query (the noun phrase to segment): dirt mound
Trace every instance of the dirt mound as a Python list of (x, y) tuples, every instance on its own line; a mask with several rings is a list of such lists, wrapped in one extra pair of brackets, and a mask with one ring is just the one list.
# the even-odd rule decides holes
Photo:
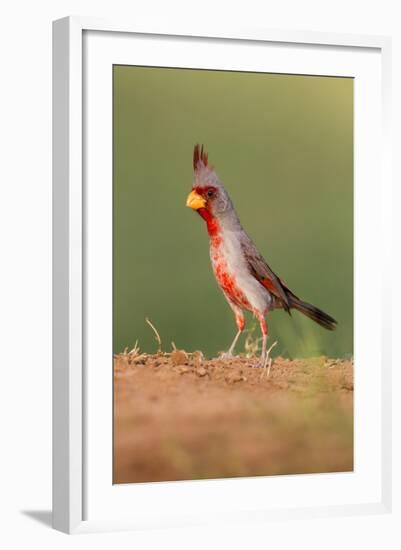
[(177, 350), (170, 354), (162, 353), (150, 355), (137, 352), (120, 354), (114, 357), (114, 482), (119, 483), (324, 472), (349, 471), (353, 469), (353, 362), (325, 357), (303, 360), (293, 360), (277, 357), (270, 370), (254, 368), (258, 359), (239, 357), (229, 361), (220, 359), (206, 360), (201, 352), (189, 353)]

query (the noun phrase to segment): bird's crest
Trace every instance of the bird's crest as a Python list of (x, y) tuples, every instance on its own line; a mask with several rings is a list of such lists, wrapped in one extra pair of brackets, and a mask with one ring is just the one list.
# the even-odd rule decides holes
[(219, 179), (215, 171), (213, 166), (209, 162), (208, 155), (203, 145), (196, 144), (194, 148), (193, 154), (193, 158), (194, 178), (193, 187), (199, 185), (201, 186), (210, 185), (224, 189), (223, 188), (223, 184)]
[(194, 171), (198, 171), (198, 170), (208, 166), (208, 155), (203, 145), (196, 144), (194, 148), (193, 157), (193, 165)]

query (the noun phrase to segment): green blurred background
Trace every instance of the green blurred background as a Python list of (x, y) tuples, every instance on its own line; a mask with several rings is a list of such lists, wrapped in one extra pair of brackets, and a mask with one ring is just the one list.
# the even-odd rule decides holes
[[(323, 354), (342, 357), (353, 353), (353, 79), (344, 78), (123, 66), (115, 66), (113, 74), (114, 186), (113, 218), (114, 222), (114, 353), (133, 347), (137, 338), (142, 351), (155, 352), (157, 346), (145, 316), (158, 328), (165, 351), (171, 350), (171, 341), (188, 351), (200, 349), (209, 357), (228, 348), (236, 330), (233, 315), (215, 281), (210, 265), (207, 234), (202, 219), (184, 205), (192, 184), (192, 151), (195, 143), (205, 143), (210, 160), (231, 195), (243, 225), (269, 264), (296, 294), (333, 315), (340, 322), (336, 332), (328, 332), (296, 312), (291, 317), (280, 311), (271, 312), (268, 317), (271, 338), (279, 341), (274, 353), (291, 357)], [(248, 329), (255, 322), (248, 315)], [(243, 350), (244, 337), (237, 348)]]

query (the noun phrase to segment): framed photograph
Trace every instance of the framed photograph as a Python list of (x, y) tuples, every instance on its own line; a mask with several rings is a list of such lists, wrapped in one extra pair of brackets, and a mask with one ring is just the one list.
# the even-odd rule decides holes
[(388, 218), (391, 185), (388, 141), (390, 78), (390, 38), (281, 31), (211, 31), (195, 29), (144, 29), (134, 25), (74, 17), (54, 21), (53, 44), (54, 191), (53, 452), (53, 527), (70, 532), (200, 524), (212, 521), (265, 521), (272, 518), (383, 513), (390, 510), (391, 362), (386, 310), (390, 298), (382, 293), (389, 270)]

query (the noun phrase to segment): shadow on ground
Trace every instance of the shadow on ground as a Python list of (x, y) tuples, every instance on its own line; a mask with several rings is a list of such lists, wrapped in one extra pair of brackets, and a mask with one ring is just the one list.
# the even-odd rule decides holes
[(52, 511), (50, 510), (22, 510), (21, 513), (26, 516), (34, 520), (39, 523), (48, 527), (52, 527)]

